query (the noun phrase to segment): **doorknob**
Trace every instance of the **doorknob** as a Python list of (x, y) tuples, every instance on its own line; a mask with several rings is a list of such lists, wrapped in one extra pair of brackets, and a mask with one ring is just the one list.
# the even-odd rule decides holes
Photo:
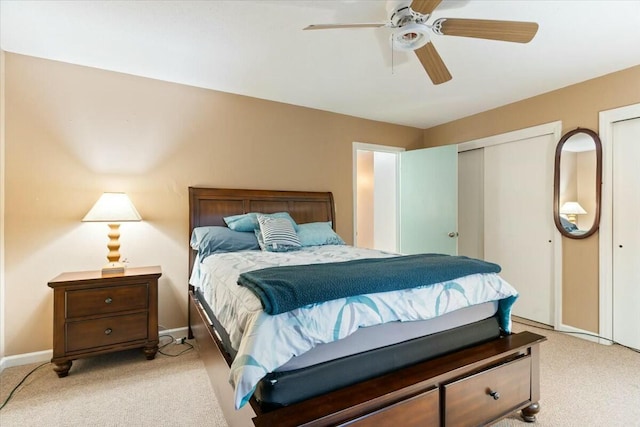
[(454, 237), (458, 237), (459, 233), (457, 232), (449, 232), (448, 235), (449, 237), (454, 238)]

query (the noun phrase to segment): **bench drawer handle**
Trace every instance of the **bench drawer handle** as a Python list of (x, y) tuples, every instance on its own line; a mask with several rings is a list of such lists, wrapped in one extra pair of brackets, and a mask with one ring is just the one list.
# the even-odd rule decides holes
[(112, 299), (111, 297), (107, 297), (105, 300), (106, 305), (107, 304), (111, 304), (113, 300)]
[(112, 329), (110, 328), (108, 328), (104, 331), (105, 335), (110, 335), (112, 333)]
[(490, 389), (488, 394), (495, 400), (497, 400), (501, 397), (500, 396), (499, 392), (491, 390)]

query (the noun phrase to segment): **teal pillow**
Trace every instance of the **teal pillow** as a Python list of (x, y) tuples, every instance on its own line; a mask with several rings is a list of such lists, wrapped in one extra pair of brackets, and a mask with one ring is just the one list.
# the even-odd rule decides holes
[[(257, 217), (259, 213), (252, 212), (250, 213), (242, 214), (225, 217), (223, 219), (229, 228), (236, 231), (247, 232), (252, 232), (260, 228)], [(277, 212), (279, 213), (267, 214), (261, 214), (269, 217), (284, 218), (288, 219), (296, 230), (298, 226), (288, 212)]]
[(209, 255), (214, 253), (229, 252), (244, 250), (255, 250), (260, 249), (258, 242), (254, 233), (238, 232), (225, 227), (215, 226), (209, 226), (205, 227), (197, 227), (193, 229), (190, 244), (193, 250), (197, 250), (202, 260)]
[(333, 231), (331, 222), (316, 222), (314, 223), (299, 224), (297, 233), (302, 246), (334, 245), (345, 245), (345, 243), (338, 234)]

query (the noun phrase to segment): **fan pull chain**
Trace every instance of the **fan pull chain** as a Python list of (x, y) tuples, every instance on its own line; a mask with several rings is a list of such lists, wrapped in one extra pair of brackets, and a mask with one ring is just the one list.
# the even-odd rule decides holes
[(392, 71), (392, 75), (394, 75), (394, 38), (392, 34), (391, 39), (391, 61)]

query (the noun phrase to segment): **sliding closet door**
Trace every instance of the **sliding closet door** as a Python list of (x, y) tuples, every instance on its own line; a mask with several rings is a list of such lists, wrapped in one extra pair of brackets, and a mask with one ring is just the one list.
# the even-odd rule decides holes
[(483, 148), (471, 150), (458, 153), (458, 254), (474, 258), (484, 259), (484, 189)]
[(618, 122), (613, 125), (613, 218), (612, 230), (613, 242), (613, 340), (633, 348), (640, 349), (640, 269), (639, 258), (640, 250), (640, 173), (637, 163), (640, 158), (640, 118)]
[(502, 265), (501, 276), (517, 289), (520, 296), (513, 309), (513, 315), (549, 325), (554, 325), (553, 294), (553, 226), (552, 207), (553, 167), (555, 140), (552, 134), (484, 147), (484, 259)]

